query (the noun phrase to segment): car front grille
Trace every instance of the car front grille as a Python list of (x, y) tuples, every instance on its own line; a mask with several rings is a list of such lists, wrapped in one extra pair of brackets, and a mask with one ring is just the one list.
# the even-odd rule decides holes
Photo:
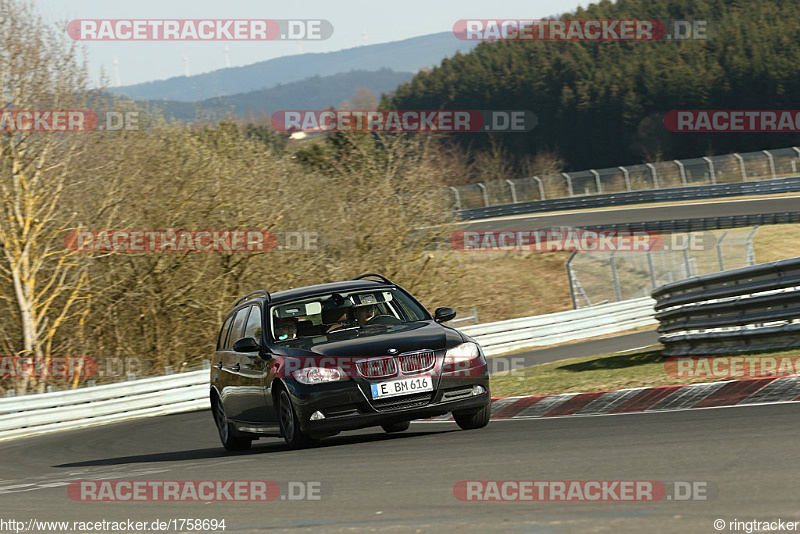
[(362, 360), (356, 362), (357, 369), (360, 375), (367, 378), (379, 378), (395, 376), (397, 373), (398, 367), (395, 358), (391, 357), (385, 357), (383, 358), (378, 358)]
[(432, 368), (435, 362), (435, 356), (433, 351), (429, 350), (423, 350), (419, 351), (404, 353), (398, 356), (401, 371), (405, 374), (409, 374), (422, 372)]
[(390, 411), (420, 407), (424, 406), (430, 403), (433, 398), (434, 394), (433, 392), (427, 392), (418, 394), (379, 400), (373, 400), (371, 401), (374, 408), (378, 411)]

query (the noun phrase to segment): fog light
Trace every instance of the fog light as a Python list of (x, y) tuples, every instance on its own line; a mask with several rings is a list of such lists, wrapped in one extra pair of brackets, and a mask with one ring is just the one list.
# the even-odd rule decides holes
[(316, 421), (325, 419), (325, 416), (319, 411), (315, 411), (310, 417), (311, 422), (312, 421)]
[(472, 394), (473, 396), (477, 396), (482, 394), (485, 393), (485, 389), (481, 386), (480, 385), (476, 385), (472, 387)]

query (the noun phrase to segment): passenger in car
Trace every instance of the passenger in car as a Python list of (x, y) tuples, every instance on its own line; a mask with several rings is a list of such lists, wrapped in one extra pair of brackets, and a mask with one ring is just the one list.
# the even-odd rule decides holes
[(278, 341), (292, 340), (297, 338), (297, 321), (294, 319), (282, 319), (277, 324), (275, 328), (275, 334)]

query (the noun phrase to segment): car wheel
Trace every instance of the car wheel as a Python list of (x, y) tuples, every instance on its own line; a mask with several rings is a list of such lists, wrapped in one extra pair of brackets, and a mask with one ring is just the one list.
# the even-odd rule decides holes
[(239, 451), (249, 449), (252, 443), (251, 439), (240, 437), (235, 435), (235, 429), (232, 424), (227, 418), (224, 409), (220, 400), (213, 401), (213, 413), (216, 425), (219, 433), (220, 439), (225, 449), (229, 451)]
[(316, 444), (318, 440), (312, 438), (301, 430), (297, 416), (289, 395), (285, 389), (281, 389), (278, 398), (278, 411), (280, 428), (283, 436), (288, 446), (292, 449), (300, 449), (307, 448)]
[(476, 413), (462, 414), (452, 413), (455, 421), (461, 429), (465, 430), (478, 429), (487, 426), (490, 419), (490, 412), (491, 414), (490, 403)]
[(388, 433), (392, 433), (401, 432), (407, 430), (410, 426), (410, 421), (402, 421), (397, 423), (385, 424), (380, 425), (384, 431)]

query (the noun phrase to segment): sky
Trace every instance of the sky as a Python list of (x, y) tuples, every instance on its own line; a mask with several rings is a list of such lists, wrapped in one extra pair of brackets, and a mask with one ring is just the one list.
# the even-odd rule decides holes
[(451, 30), (458, 19), (536, 19), (568, 12), (590, 3), (584, 0), (404, 0), (389, 3), (364, 0), (288, 0), (281, 2), (270, 0), (130, 0), (123, 2), (112, 0), (35, 0), (35, 4), (48, 23), (59, 23), (76, 19), (193, 19), (204, 18), (227, 19), (325, 19), (333, 24), (333, 36), (325, 41), (211, 42), (164, 41), (160, 42), (84, 42), (91, 74), (97, 84), (103, 71), (112, 87), (118, 85), (114, 65), (115, 57), (119, 65), (119, 82), (126, 85), (184, 75), (187, 70), (192, 75), (226, 67), (225, 46), (229, 46), (228, 57), (231, 66), (241, 66), (278, 57), (311, 52), (328, 52), (370, 44), (377, 44)]

